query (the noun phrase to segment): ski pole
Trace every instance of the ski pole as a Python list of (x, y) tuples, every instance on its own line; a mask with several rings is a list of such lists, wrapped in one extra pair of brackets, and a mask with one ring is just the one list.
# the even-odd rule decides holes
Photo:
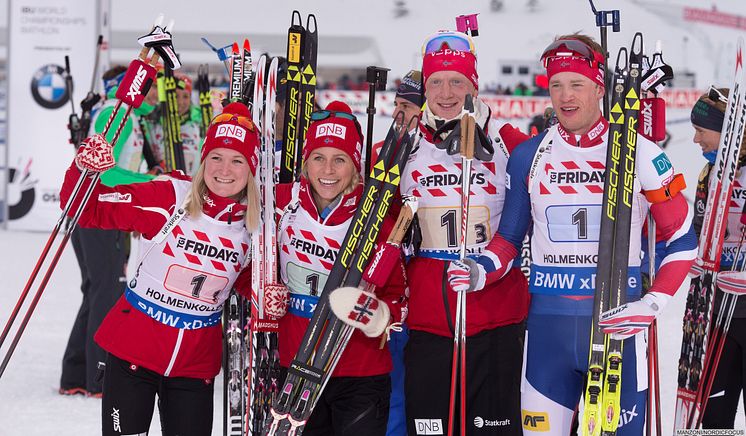
[[(459, 407), (460, 425), (460, 435), (464, 436), (466, 432), (466, 347), (466, 292), (458, 292), (456, 307), (456, 323), (454, 329), (454, 341), (452, 362), (449, 409), (448, 435), (453, 436), (453, 425), (455, 414), (456, 385), (458, 380), (460, 395)], [(471, 184), (471, 171), (474, 154), (474, 135), (475, 131), (474, 104), (470, 95), (466, 95), (463, 114), (461, 118), (461, 126), (460, 149), (462, 169), (461, 174), (461, 232), (459, 260), (463, 261), (467, 254), (467, 243), (469, 204)]]
[[(144, 46), (138, 58), (132, 61), (116, 95), (119, 100), (116, 104), (105, 126), (101, 137), (105, 138), (121, 108), (122, 103), (127, 102), (128, 106), (121, 121), (116, 129), (110, 146), (115, 145), (133, 107), (139, 107), (152, 83), (155, 73), (154, 65), (158, 60), (159, 54), (165, 49), (161, 46), (171, 44), (171, 37), (167, 30), (172, 24), (161, 28), (162, 16), (158, 17), (151, 33), (139, 39)], [(100, 173), (94, 173), (80, 203), (73, 216), (55, 253), (17, 330), (0, 366), (0, 378), (1, 378), (46, 286), (77, 223), (100, 177)], [(89, 177), (90, 171), (86, 169), (80, 175), (67, 204), (51, 233), (19, 298), (0, 336), (0, 348), (5, 341), (28, 295), (32, 285), (36, 280), (66, 217), (70, 212), (83, 184)], [(155, 48), (150, 64), (144, 63), (151, 48)], [(160, 40), (156, 42), (147, 39), (154, 36)]]
[[(699, 400), (702, 405), (698, 408), (700, 412), (696, 417), (695, 428), (699, 428), (701, 426), (704, 414), (717, 371), (727, 335), (736, 305), (738, 296), (730, 293), (723, 292), (723, 295), (715, 324), (711, 334), (709, 348), (716, 350), (713, 356), (712, 351), (708, 352), (709, 358), (704, 366), (702, 379), (705, 389), (701, 390), (701, 394)], [(742, 227), (740, 239), (736, 253), (733, 262), (733, 270), (745, 271), (743, 262), (740, 269), (737, 268), (738, 260), (741, 256), (743, 247), (744, 240), (746, 237), (746, 227)], [(714, 291), (717, 292), (717, 286)]]
[(385, 91), (387, 79), (387, 73), (391, 69), (373, 66), (368, 66), (366, 70), (366, 81), (369, 87), (369, 96), (368, 105), (366, 111), (368, 117), (367, 122), (366, 145), (363, 164), (363, 169), (370, 165), (372, 150), (374, 117), (376, 113), (375, 100), (376, 90)]
[[(658, 353), (657, 328), (657, 320), (654, 319), (648, 330), (648, 376), (649, 384), (653, 385), (648, 387), (648, 400), (647, 409), (648, 421), (646, 425), (646, 432), (647, 436), (652, 435), (651, 417), (655, 417), (656, 436), (662, 436), (661, 423), (659, 376)], [(655, 280), (656, 264), (656, 225), (654, 220), (652, 214), (648, 214), (647, 222), (648, 226), (648, 239), (649, 281), (651, 288)]]
[[(620, 10), (601, 11), (597, 11), (594, 5), (593, 0), (589, 0), (592, 11), (595, 17), (597, 27), (599, 27), (600, 33), (601, 44), (603, 51), (603, 55), (606, 61), (605, 64), (608, 64), (607, 28), (611, 26), (613, 32), (620, 32)], [(611, 94), (607, 92), (603, 100), (603, 117), (609, 119), (610, 101)], [(609, 68), (605, 65), (604, 81), (606, 90), (610, 90), (611, 80), (611, 76)]]
[[(403, 239), (406, 234), (413, 219), (417, 208), (417, 199), (406, 200), (400, 211), (396, 222), (388, 237), (386, 244), (390, 244), (400, 248)], [(332, 353), (332, 357), (330, 363), (325, 371), (326, 376), (323, 381), (320, 392), (323, 392), (330, 377), (334, 370), (354, 331), (353, 326), (345, 325), (340, 335), (341, 339)], [(372, 293), (375, 293), (375, 285), (367, 284), (365, 290)], [(381, 348), (383, 348), (387, 335), (384, 331), (381, 342)], [(317, 396), (316, 401), (318, 400), (319, 396)], [(315, 402), (312, 407), (315, 407)]]

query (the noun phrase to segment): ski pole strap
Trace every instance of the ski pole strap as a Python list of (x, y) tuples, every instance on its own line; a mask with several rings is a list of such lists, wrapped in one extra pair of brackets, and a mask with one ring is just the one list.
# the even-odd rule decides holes
[(675, 175), (669, 184), (658, 189), (646, 191), (643, 192), (648, 202), (652, 204), (662, 203), (671, 199), (677, 194), (687, 188), (683, 174), (680, 173)]

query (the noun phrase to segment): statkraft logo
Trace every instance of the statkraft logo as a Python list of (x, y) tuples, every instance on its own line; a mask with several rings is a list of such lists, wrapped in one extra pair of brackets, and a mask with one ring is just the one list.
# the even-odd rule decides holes
[(493, 420), (485, 419), (479, 416), (476, 416), (473, 422), (475, 427), (479, 428), (488, 427), (502, 427), (511, 425), (510, 419), (499, 419)]

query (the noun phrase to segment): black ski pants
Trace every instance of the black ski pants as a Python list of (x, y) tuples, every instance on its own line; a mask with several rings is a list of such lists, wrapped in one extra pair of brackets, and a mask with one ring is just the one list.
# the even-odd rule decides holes
[[(388, 374), (374, 376), (356, 377), (332, 377), (327, 384), (304, 428), (303, 436), (386, 436), (391, 390), (391, 378)], [(284, 380), (287, 373), (287, 368), (282, 368), (280, 380)]]
[(746, 318), (733, 318), (731, 322), (710, 394), (703, 417), (702, 429), (734, 429), (735, 419), (740, 396), (743, 396), (746, 402), (746, 393), (744, 386), (746, 379)]
[(134, 435), (146, 435), (150, 427), (157, 395), (163, 436), (210, 436), (212, 432), (214, 379), (200, 379), (180, 377), (165, 377), (153, 371), (129, 363), (112, 355), (108, 355), (104, 376), (102, 406), (102, 435), (107, 436)]
[(63, 357), (60, 384), (61, 389), (82, 388), (93, 394), (101, 392), (101, 380), (97, 375), (99, 362), (105, 362), (106, 352), (97, 345), (92, 338), (106, 315), (123, 293), (126, 285), (125, 271), (127, 258), (126, 239), (129, 234), (116, 230), (89, 229), (78, 227), (70, 237), (81, 272), (81, 288), (83, 298), (70, 334)]
[[(520, 391), (525, 331), (525, 323), (519, 323), (483, 331), (467, 338), (466, 369), (467, 382), (466, 391), (466, 435), (513, 435), (518, 436), (522, 435), (520, 399)], [(405, 391), (408, 434), (413, 435), (448, 434), (449, 400), (453, 346), (453, 338), (440, 336), (412, 329), (405, 351)], [(455, 420), (458, 421), (458, 398), (457, 394)], [(453, 422), (454, 428), (458, 432), (458, 422)]]

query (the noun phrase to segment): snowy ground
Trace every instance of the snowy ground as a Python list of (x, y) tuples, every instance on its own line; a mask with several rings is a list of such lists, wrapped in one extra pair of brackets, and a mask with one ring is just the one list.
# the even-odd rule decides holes
[[(60, 372), (60, 364), (67, 338), (81, 300), (79, 271), (71, 247), (68, 247), (7, 369), (0, 382), (0, 436), (39, 435), (75, 436), (100, 434), (100, 400), (78, 397), (63, 397), (57, 394)], [(47, 238), (48, 234), (0, 231), (0, 327), (4, 325)], [(662, 413), (664, 434), (671, 434), (675, 396), (676, 364), (679, 355), (681, 336), (681, 321), (684, 308), (685, 292), (679, 292), (666, 309), (659, 323)], [(687, 175), (687, 197), (691, 199), (697, 175), (704, 162), (695, 145), (691, 144), (692, 129), (688, 123), (678, 123), (668, 126), (673, 138), (666, 151), (677, 170)], [(221, 418), (222, 412), (222, 379), (218, 377), (216, 384), (214, 435), (222, 434)], [(151, 435), (161, 434), (156, 414), (151, 429)], [(746, 425), (740, 410), (735, 428), (744, 429)], [(378, 127), (384, 123), (376, 120)], [(669, 120), (677, 118), (669, 114)]]

